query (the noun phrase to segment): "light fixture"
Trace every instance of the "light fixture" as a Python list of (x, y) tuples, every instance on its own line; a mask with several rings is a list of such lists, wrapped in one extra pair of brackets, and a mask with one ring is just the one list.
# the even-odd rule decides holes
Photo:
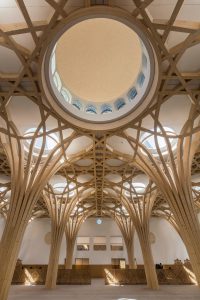
[(101, 225), (102, 223), (102, 219), (98, 218), (97, 220), (96, 218), (96, 223), (97, 225)]

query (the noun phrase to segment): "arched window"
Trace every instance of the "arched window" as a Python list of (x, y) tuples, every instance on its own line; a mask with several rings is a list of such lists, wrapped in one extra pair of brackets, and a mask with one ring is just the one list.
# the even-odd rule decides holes
[(126, 105), (125, 100), (122, 98), (120, 98), (116, 100), (115, 105), (116, 109), (119, 110)]
[(86, 106), (86, 112), (88, 113), (97, 114), (97, 110), (96, 106), (95, 106), (91, 104), (90, 104)]
[(62, 88), (61, 93), (66, 102), (71, 103), (71, 101), (72, 97), (70, 93), (66, 88)]
[(73, 106), (79, 110), (81, 110), (82, 106), (81, 102), (78, 100), (73, 100), (72, 103)]
[(145, 54), (143, 52), (142, 57), (142, 67), (146, 69), (147, 67), (147, 58)]
[(62, 85), (62, 83), (59, 75), (56, 71), (53, 77), (54, 83), (59, 92), (60, 92)]
[(130, 89), (127, 95), (127, 96), (129, 100), (130, 101), (134, 100), (134, 99), (137, 95), (137, 91), (135, 87), (134, 87)]
[(145, 80), (145, 76), (143, 72), (141, 72), (138, 77), (137, 82), (138, 83), (140, 87), (142, 87)]
[(110, 113), (112, 112), (112, 108), (111, 105), (105, 104), (104, 103), (101, 107), (101, 114)]
[(51, 63), (51, 69), (52, 75), (55, 73), (56, 69), (56, 63), (55, 52), (52, 56)]

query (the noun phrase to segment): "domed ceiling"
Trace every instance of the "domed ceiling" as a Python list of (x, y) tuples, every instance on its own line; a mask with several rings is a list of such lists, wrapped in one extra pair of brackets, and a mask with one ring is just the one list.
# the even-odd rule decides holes
[(56, 43), (51, 43), (51, 46), (45, 61), (47, 71), (45, 75), (53, 97), (61, 106), (66, 111), (74, 116), (87, 122), (98, 123), (103, 123), (110, 122), (116, 119), (120, 119), (129, 114), (144, 101), (144, 97), (151, 85), (150, 75), (154, 69), (153, 53), (149, 44), (145, 41), (148, 47), (148, 50), (140, 37), (134, 30), (123, 23), (110, 18), (91, 18), (77, 23), (65, 31), (58, 39)]
[[(46, 55), (44, 65), (44, 79), (47, 83), (46, 89), (49, 89), (52, 96), (51, 102), (57, 101), (63, 110), (74, 116), (74, 118), (83, 120), (88, 128), (88, 122), (96, 123), (95, 127), (90, 126), (90, 130), (95, 129), (101, 129), (101, 126), (96, 124), (108, 123), (128, 115), (134, 111), (135, 113), (132, 119), (138, 115), (138, 109), (144, 101), (143, 109), (147, 107), (149, 101), (146, 96), (150, 89), (155, 76), (154, 59), (153, 51), (147, 37), (137, 23), (132, 20), (127, 21), (124, 16), (115, 21), (113, 13), (104, 16), (100, 10), (96, 9), (84, 20), (77, 18), (71, 23), (69, 23), (54, 35), (58, 36), (51, 42)], [(114, 128), (112, 123), (109, 128)], [(93, 17), (94, 14), (99, 17)]]
[(95, 18), (82, 21), (73, 26), (64, 33), (59, 39), (56, 45), (55, 54), (55, 62), (57, 71), (64, 86), (66, 87), (79, 98), (86, 101), (91, 100), (96, 103), (111, 102), (119, 96), (124, 94), (127, 90), (131, 88), (135, 81), (141, 68), (142, 58), (142, 46), (139, 38), (136, 33), (127, 26), (113, 19), (99, 18)]
[[(176, 151), (180, 144), (188, 134), (184, 129), (188, 120), (193, 120), (194, 133), (198, 132), (199, 92), (200, 83), (199, 64), (199, 44), (200, 4), (196, 1), (130, 1), (126, 0), (116, 1), (60, 1), (24, 1), (24, 5), (12, 1), (2, 0), (0, 4), (0, 89), (1, 111), (1, 136), (6, 132), (8, 137), (6, 141), (16, 140), (24, 149), (24, 167), (29, 175), (32, 166), (48, 165), (59, 154), (59, 167), (55, 172), (77, 186), (77, 191), (84, 186), (88, 192), (81, 200), (80, 205), (85, 208), (90, 207), (96, 215), (101, 216), (108, 210), (122, 209), (120, 197), (129, 197), (132, 193), (134, 200), (139, 192), (148, 185), (149, 181), (144, 174), (156, 169), (170, 178), (172, 173), (167, 173), (168, 167), (173, 167), (182, 151)], [(10, 187), (6, 182), (10, 180), (10, 163), (4, 150), (5, 139), (1, 138), (2, 146), (0, 164), (2, 183), (6, 189), (2, 189), (2, 210), (9, 209), (8, 199), (4, 197)], [(198, 183), (199, 169), (199, 149), (195, 149), (191, 171), (194, 182)], [(163, 197), (159, 196), (155, 205), (155, 210), (169, 211), (163, 205)], [(44, 205), (40, 203), (40, 211), (44, 210)], [(195, 195), (198, 200), (198, 188)]]

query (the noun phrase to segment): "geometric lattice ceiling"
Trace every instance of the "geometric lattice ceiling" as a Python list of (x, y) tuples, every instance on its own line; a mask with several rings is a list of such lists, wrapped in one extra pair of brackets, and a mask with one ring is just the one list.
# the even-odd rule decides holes
[[(151, 136), (168, 134), (170, 142), (181, 137), (183, 126), (190, 116), (191, 106), (195, 104), (195, 111), (199, 112), (200, 81), (199, 64), (199, 53), (200, 41), (199, 37), (200, 19), (200, 4), (194, 1), (161, 1), (151, 0), (141, 1), (137, 0), (133, 1), (124, 0), (118, 1), (77, 1), (67, 0), (55, 1), (51, 0), (37, 1), (3, 1), (0, 4), (0, 96), (1, 114), (9, 115), (10, 120), (14, 123), (17, 129), (14, 134), (24, 141), (24, 134), (31, 128), (37, 128), (41, 122), (43, 129), (42, 136), (44, 132), (48, 135), (55, 133), (61, 144), (66, 137), (72, 137), (70, 146), (65, 154), (63, 165), (56, 174), (69, 179), (76, 184), (78, 188), (86, 188), (89, 194), (81, 199), (80, 206), (86, 208), (90, 207), (96, 215), (102, 215), (105, 209), (115, 209), (120, 207), (120, 197), (124, 192), (126, 182), (146, 183), (144, 172), (134, 161), (138, 152), (139, 142), (147, 141), (143, 145), (156, 148), (156, 142), (152, 145)], [(72, 122), (71, 117), (57, 111), (48, 100), (49, 95), (44, 92), (41, 71), (43, 52), (56, 29), (67, 19), (88, 14), (93, 9), (101, 9), (106, 16), (106, 10), (109, 9), (109, 13), (117, 16), (121, 14), (134, 20), (146, 29), (150, 41), (155, 52), (155, 56), (158, 61), (157, 79), (149, 101), (134, 117), (120, 120), (112, 126), (104, 124), (100, 126), (94, 124), (83, 127), (78, 119)], [(10, 177), (9, 166), (3, 149), (0, 160), (0, 172)], [(193, 160), (191, 173), (199, 175), (199, 154), (197, 153)], [(156, 208), (161, 207), (165, 201), (159, 196)], [(66, 160), (70, 162), (70, 167), (65, 165)], [(112, 189), (119, 197), (111, 193)], [(164, 130), (157, 131), (158, 126)], [(133, 148), (133, 138), (136, 142)], [(161, 138), (160, 143), (165, 143)]]

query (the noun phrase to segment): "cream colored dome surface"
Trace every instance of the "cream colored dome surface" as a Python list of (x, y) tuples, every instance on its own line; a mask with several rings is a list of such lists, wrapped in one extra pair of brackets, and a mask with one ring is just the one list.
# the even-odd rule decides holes
[[(127, 20), (125, 16), (113, 17), (113, 14), (103, 15), (100, 10), (95, 13), (87, 16), (76, 17), (55, 31), (54, 37), (50, 42), (44, 60), (44, 87), (48, 100), (56, 111), (62, 116), (78, 126), (86, 128), (92, 123), (106, 124), (116, 121), (134, 113), (129, 119), (135, 118), (148, 106), (152, 96), (148, 97), (156, 86), (157, 82), (158, 72), (155, 67), (156, 57), (152, 46), (145, 28), (141, 28), (137, 21), (131, 18)], [(86, 124), (77, 124), (77, 118)]]
[(56, 58), (57, 70), (64, 85), (78, 97), (86, 101), (99, 102), (110, 102), (126, 92), (133, 84), (140, 70), (142, 58), (142, 52), (140, 40), (136, 33), (127, 26), (122, 23), (112, 19), (104, 18), (96, 18), (83, 21), (72, 27), (64, 33), (58, 41), (56, 49)]

